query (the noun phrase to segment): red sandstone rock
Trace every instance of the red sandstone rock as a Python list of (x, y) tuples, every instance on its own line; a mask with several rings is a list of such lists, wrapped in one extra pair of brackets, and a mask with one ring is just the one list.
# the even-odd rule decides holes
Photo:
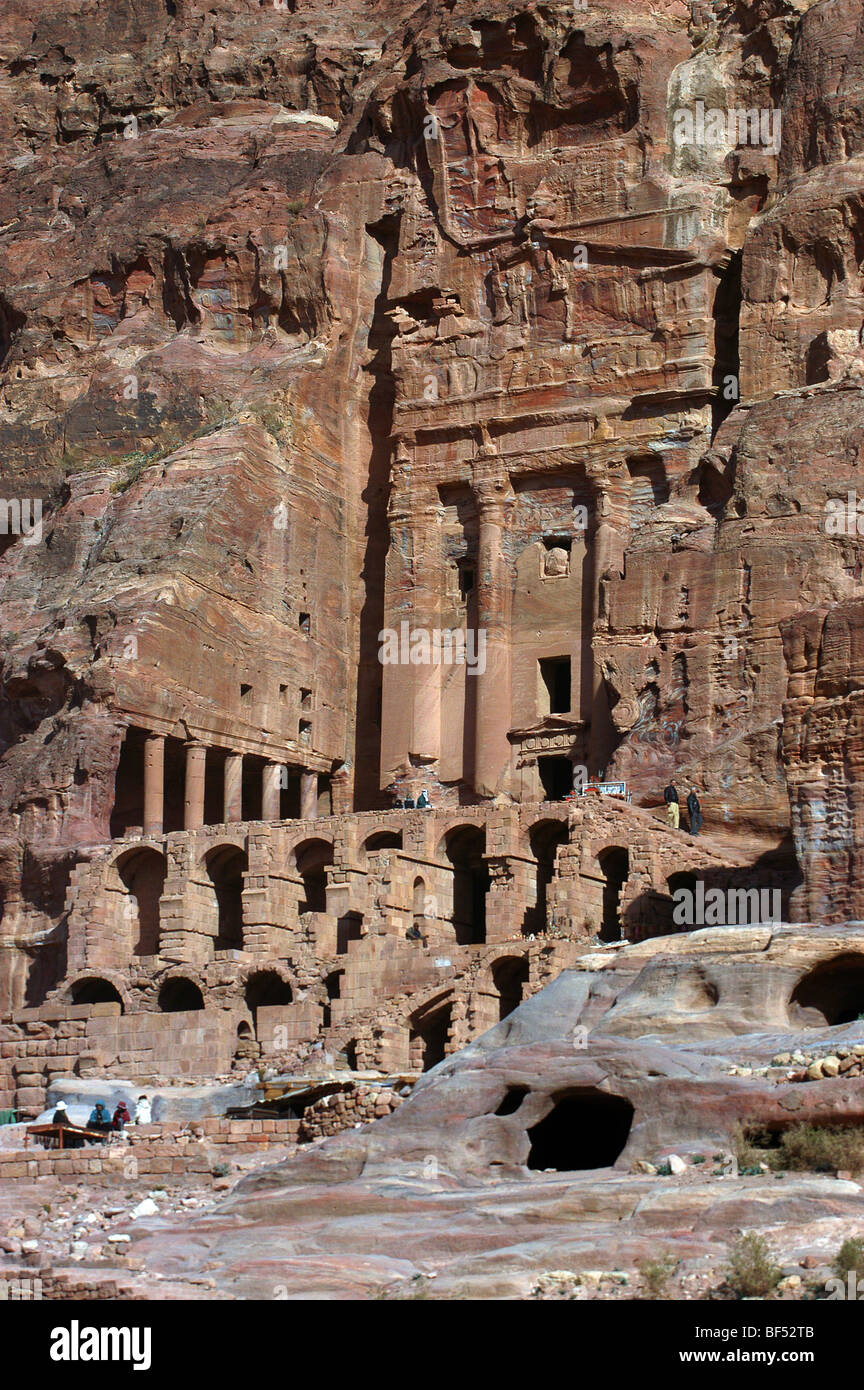
[[(784, 912), (815, 923), (862, 916), (858, 787), (859, 533), (826, 527), (830, 504), (855, 490), (861, 446), (861, 20), (851, 0), (767, 5), (693, 19), (680, 3), (581, 11), (477, 0), (452, 12), (433, 5), (298, 2), (291, 12), (226, 0), (116, 8), (91, 0), (56, 10), (37, 0), (10, 0), (0, 24), (0, 487), (5, 501), (42, 503), (41, 535), (21, 535), (0, 558), (3, 611), (0, 785), (0, 1000), (16, 1059), (2, 1059), (0, 1098), (36, 1100), (59, 1064), (71, 1070), (195, 1076), (303, 1054), (319, 1037), (356, 1066), (419, 1070), (483, 1032), (600, 936), (639, 939), (668, 931), (674, 874), (768, 879), (782, 889)], [(695, 105), (782, 113), (782, 145), (676, 143), (676, 112)], [(483, 635), (482, 661), (380, 662), (379, 632)], [(664, 830), (650, 813), (668, 779), (699, 790), (708, 825), (704, 841)], [(626, 781), (635, 804), (561, 801), (574, 767)], [(382, 811), (426, 787), (434, 812)], [(699, 969), (680, 988), (700, 1001)]]

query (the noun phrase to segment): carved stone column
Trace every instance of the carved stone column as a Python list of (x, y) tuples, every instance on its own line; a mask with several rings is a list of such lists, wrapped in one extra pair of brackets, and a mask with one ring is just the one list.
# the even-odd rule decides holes
[(589, 747), (589, 772), (595, 776), (605, 769), (607, 751), (613, 734), (602, 672), (601, 652), (597, 648), (598, 634), (608, 628), (605, 581), (608, 575), (620, 571), (625, 542), (622, 527), (627, 517), (627, 471), (622, 463), (606, 466), (603, 478), (595, 478), (594, 515), (589, 540), (591, 554), (593, 594), (592, 609), (592, 632), (587, 635), (592, 644), (591, 679), (591, 725)]
[(318, 818), (318, 772), (304, 770), (301, 774), (300, 785), (300, 818), (304, 820), (313, 820)]
[(192, 830), (200, 828), (204, 823), (204, 798), (205, 788), (206, 744), (193, 740), (185, 744), (186, 758), (185, 773), (184, 818), (184, 830)]
[(164, 737), (154, 734), (148, 734), (145, 741), (144, 752), (144, 804), (143, 827), (145, 835), (162, 835), (164, 819), (164, 756), (165, 742)]
[(223, 818), (226, 823), (234, 823), (242, 820), (242, 790), (243, 754), (229, 753), (225, 760), (224, 775)]
[(388, 510), (391, 543), (388, 551), (384, 623), (389, 639), (382, 642), (383, 686), (382, 713), (382, 785), (387, 786), (398, 779), (405, 789), (414, 793), (426, 779), (420, 771), (412, 781), (410, 770), (419, 764), (435, 765), (441, 754), (441, 659), (433, 637), (439, 630), (443, 583), (439, 519), (440, 506), (436, 488), (412, 486), (410, 458), (405, 445), (401, 443), (392, 471), (393, 490)]
[(263, 767), (262, 778), (262, 813), (261, 817), (263, 821), (275, 821), (280, 819), (281, 764), (269, 762)]
[(506, 469), (491, 444), (483, 444), (474, 460), (472, 483), (478, 515), (477, 612), (477, 652), (482, 652), (481, 642), (485, 642), (485, 661), (478, 661), (477, 674), (465, 678), (476, 683), (474, 714), (474, 789), (479, 795), (490, 797), (500, 790), (509, 770), (511, 749), (507, 736), (511, 723), (511, 661), (510, 628), (512, 600), (512, 580), (504, 543), (507, 520), (514, 498)]

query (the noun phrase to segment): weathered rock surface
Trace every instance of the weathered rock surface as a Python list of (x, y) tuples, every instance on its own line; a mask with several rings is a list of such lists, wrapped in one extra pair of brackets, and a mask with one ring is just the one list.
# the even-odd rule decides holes
[[(856, 0), (757, 0), (732, 7), (618, 0), (582, 11), (518, 0), (439, 4), (209, 1), (9, 0), (0, 19), (0, 498), (4, 503), (0, 728), (0, 999), (36, 1006), (65, 979), (69, 912), (87, 913), (79, 947), (108, 942), (128, 884), (95, 882), (109, 845), (153, 816), (153, 740), (166, 758), (151, 851), (175, 883), (207, 903), (195, 941), (172, 942), (177, 964), (224, 967), (226, 990), (256, 957), (283, 962), (290, 903), (268, 836), (237, 832), (232, 884), (246, 873), (247, 916), (226, 946), (223, 880), (206, 879), (194, 834), (201, 827), (346, 816), (430, 786), (437, 807), (561, 799), (573, 764), (626, 781), (638, 808), (655, 806), (664, 781), (697, 787), (714, 837), (708, 857), (777, 877), (799, 931), (716, 932), (640, 943), (573, 971), (428, 1077), (399, 1112), (250, 1180), (210, 1224), (179, 1236), (135, 1234), (155, 1271), (181, 1273), (208, 1259), (223, 1290), (262, 1290), (278, 1267), (291, 1292), (369, 1290), (416, 1270), (404, 1249), (419, 1212), (447, 1217), (411, 1248), (431, 1266), (459, 1248), (449, 1287), (526, 1293), (570, 1252), (578, 1265), (636, 1256), (642, 1232), (676, 1241), (685, 1210), (693, 1258), (707, 1256), (730, 1224), (774, 1222), (791, 1252), (806, 1225), (816, 1243), (861, 1212), (859, 1186), (827, 1179), (687, 1179), (686, 1194), (627, 1164), (729, 1147), (735, 1124), (862, 1119), (862, 1080), (841, 1070), (862, 1008), (861, 895), (861, 559), (856, 488), (863, 440), (864, 23)], [(534, 1130), (571, 1090), (624, 1142), (592, 1178), (527, 1177)], [(554, 893), (555, 838), (504, 854), (493, 812), (445, 883), (456, 937), (456, 888), (486, 872), (500, 894), (532, 865), (538, 931)], [(437, 662), (379, 663), (379, 630), (432, 629), (488, 636), (483, 672)], [(311, 865), (293, 843), (292, 886), (308, 894), (304, 950), (338, 925), (322, 894), (356, 917), (356, 861)], [(676, 138), (679, 118), (698, 106), (746, 118), (717, 142)], [(772, 1073), (771, 1056), (807, 1043), (827, 1048), (807, 1085)], [(658, 888), (627, 867), (615, 889), (628, 906), (645, 889), (644, 935), (659, 929)], [(402, 921), (382, 890), (373, 944)], [(137, 950), (152, 995), (159, 931)], [(747, 111), (765, 114), (773, 138), (747, 136)], [(271, 774), (278, 764), (296, 777), (284, 806)], [(247, 906), (278, 879), (265, 920)], [(42, 1095), (23, 1057), (19, 1094)], [(617, 882), (590, 865), (595, 899)], [(598, 833), (587, 813), (573, 857)], [(569, 929), (582, 905), (560, 898)], [(448, 830), (426, 858), (449, 855)]]
[[(178, 1231), (155, 1225), (134, 1235), (147, 1269), (178, 1280), (203, 1263), (221, 1291), (237, 1296), (340, 1297), (371, 1296), (393, 1283), (392, 1296), (411, 1296), (408, 1279), (422, 1278), (423, 1296), (526, 1297), (548, 1271), (622, 1270), (637, 1287), (636, 1265), (662, 1248), (681, 1262), (678, 1297), (717, 1286), (726, 1245), (738, 1229), (766, 1231), (789, 1273), (808, 1257), (822, 1268), (864, 1214), (860, 1183), (805, 1172), (738, 1177), (733, 1155), (738, 1127), (781, 1130), (793, 1124), (864, 1124), (864, 1080), (837, 1074), (800, 1086), (774, 1056), (797, 1053), (799, 1046), (846, 1055), (864, 1039), (860, 1022), (817, 1028), (814, 1015), (780, 1018), (772, 999), (783, 971), (794, 979), (820, 939), (823, 960), (862, 947), (861, 933), (717, 932), (626, 947), (600, 973), (611, 993), (620, 974), (622, 992), (597, 1026), (579, 1034), (596, 972), (566, 972), (497, 1027), (426, 1076), (393, 1116), (320, 1143), (243, 1179), (222, 1207)], [(739, 992), (739, 1032), (713, 1040), (693, 1002), (677, 996), (676, 962), (691, 970), (695, 959), (708, 973), (727, 967), (723, 993)], [(538, 1148), (541, 1122), (567, 1102), (594, 1107), (572, 1112), (551, 1147)], [(654, 1021), (667, 1037), (615, 1037), (616, 1016), (632, 1019), (634, 999), (646, 1034)], [(761, 977), (764, 1028), (758, 1028), (758, 977), (747, 978), (761, 952), (768, 956)], [(613, 1147), (589, 1172), (578, 1166), (606, 1135)], [(612, 1098), (632, 1107), (629, 1125), (617, 1130)], [(656, 973), (667, 968), (665, 996), (659, 997)]]

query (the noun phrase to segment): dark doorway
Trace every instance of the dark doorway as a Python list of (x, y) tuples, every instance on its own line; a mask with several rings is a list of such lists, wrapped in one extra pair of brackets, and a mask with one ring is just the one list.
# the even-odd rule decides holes
[(101, 978), (92, 977), (78, 982), (71, 990), (71, 1004), (76, 1005), (90, 1005), (109, 1002), (119, 1004), (121, 1013), (123, 1012), (123, 1002), (120, 994), (113, 984)]
[[(658, 929), (654, 935), (686, 931), (690, 926), (704, 925), (687, 919), (693, 917), (695, 912), (686, 913), (687, 904), (692, 904), (695, 911), (697, 879), (694, 872), (685, 870), (676, 872), (667, 879), (667, 886), (669, 898), (668, 920), (663, 923), (658, 922)], [(684, 913), (678, 912), (679, 921), (676, 921), (676, 908), (685, 908)], [(663, 924), (663, 931), (658, 930)], [(680, 920), (683, 914), (685, 921)], [(682, 897), (682, 892), (688, 896)]]
[(424, 1073), (445, 1059), (451, 1021), (451, 1009), (449, 1005), (428, 1014), (414, 1022), (410, 1035), (409, 1048), (412, 1059), (418, 1061)]
[(225, 764), (228, 750), (210, 747), (206, 751), (205, 772), (204, 822), (207, 825), (223, 824), (225, 819), (224, 799)]
[(261, 821), (263, 814), (262, 808), (263, 788), (263, 774), (266, 761), (263, 757), (253, 754), (245, 754), (243, 760), (241, 790), (241, 814), (243, 821)]
[(344, 914), (337, 919), (337, 955), (345, 954), (348, 950), (349, 942), (362, 939), (363, 914), (351, 911)]
[(374, 834), (367, 840), (364, 847), (367, 853), (373, 853), (383, 850), (401, 850), (403, 846), (402, 831), (382, 831)]
[(280, 820), (300, 819), (301, 790), (301, 775), (302, 769), (289, 765), (283, 769), (282, 783), (280, 787)]
[(218, 916), (217, 934), (214, 943), (214, 950), (243, 950), (243, 930), (242, 897), (244, 875), (248, 869), (248, 859), (246, 853), (237, 846), (223, 846), (213, 850), (206, 856), (205, 866), (216, 896)]
[(545, 801), (559, 801), (564, 799), (573, 791), (573, 765), (568, 757), (557, 755), (538, 757), (538, 769)]
[(856, 1021), (864, 1015), (864, 955), (856, 953), (844, 953), (820, 964), (801, 979), (793, 991), (790, 1003), (790, 1014), (796, 1021), (808, 1026), (835, 1026)]
[(567, 824), (561, 821), (542, 821), (530, 828), (529, 837), (531, 851), (537, 861), (536, 878), (536, 904), (525, 911), (522, 931), (523, 935), (544, 932), (547, 927), (547, 912), (548, 889), (554, 874), (557, 850), (561, 844), (567, 843), (569, 835)]
[(525, 988), (529, 978), (529, 964), (526, 957), (508, 957), (495, 961), (491, 970), (493, 980), (499, 999), (499, 1021), (505, 1018), (523, 1002)]
[(340, 999), (341, 978), (344, 972), (340, 970), (329, 973), (325, 980), (327, 996), (327, 1002), (324, 1006), (323, 1013), (323, 1027), (327, 1028), (331, 1026), (332, 1020), (332, 1002)]
[(570, 712), (571, 704), (571, 658), (567, 656), (541, 659), (539, 665), (542, 692), (540, 714), (565, 714)]
[(252, 1016), (256, 1038), (258, 1030), (257, 1012), (260, 1007), (281, 1006), (290, 1005), (293, 1001), (293, 992), (290, 984), (274, 971), (261, 971), (253, 974), (247, 979), (244, 994), (246, 1004)]
[(620, 916), (620, 899), (622, 888), (629, 875), (629, 855), (627, 850), (619, 847), (610, 847), (599, 854), (598, 861), (605, 880), (603, 891), (603, 923), (600, 933), (600, 938), (605, 941), (620, 940), (622, 935)]
[(200, 1010), (204, 1008), (203, 996), (198, 986), (185, 977), (175, 977), (164, 982), (159, 992), (158, 1003), (161, 1012), (180, 1012)]
[(159, 908), (166, 872), (166, 863), (163, 855), (148, 847), (121, 856), (116, 865), (120, 877), (135, 905), (136, 920), (133, 926), (133, 953), (137, 956), (158, 955), (160, 917)]
[(184, 821), (186, 752), (183, 740), (168, 736), (165, 743), (164, 784), (164, 833), (176, 832), (183, 829)]
[(327, 869), (333, 862), (333, 847), (328, 841), (313, 839), (302, 842), (295, 850), (295, 862), (303, 883), (303, 897), (299, 903), (299, 912), (326, 912), (327, 908), (326, 897)]
[(452, 830), (447, 834), (445, 852), (453, 867), (453, 922), (457, 944), (479, 944), (485, 942), (486, 924), (486, 895), (489, 885), (489, 869), (484, 861), (485, 849), (485, 830), (475, 826), (462, 826)]
[(121, 748), (115, 775), (114, 800), (110, 823), (110, 838), (120, 838), (132, 827), (142, 828), (144, 815), (143, 799), (144, 781), (144, 753), (145, 731), (135, 727), (127, 727)]
[(527, 1167), (536, 1170), (574, 1171), (609, 1167), (617, 1160), (627, 1143), (634, 1115), (633, 1106), (623, 1098), (592, 1089), (568, 1094), (557, 1098), (553, 1109), (543, 1120), (528, 1130), (531, 1146)]

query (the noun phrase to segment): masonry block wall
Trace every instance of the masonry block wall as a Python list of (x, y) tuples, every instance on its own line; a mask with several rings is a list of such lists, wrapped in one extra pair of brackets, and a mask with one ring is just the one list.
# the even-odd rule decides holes
[(670, 878), (674, 873), (735, 874), (735, 864), (650, 814), (608, 797), (575, 802), (379, 812), (136, 836), (92, 849), (74, 872), (68, 896), (68, 971), (43, 1005), (17, 1008), (5, 1021), (0, 1049), (0, 1103), (38, 1111), (52, 1077), (65, 1074), (125, 1076), (131, 1079), (232, 1077), (256, 1064), (298, 1064), (313, 1043), (340, 1054), (356, 1069), (413, 1070), (427, 1068), (504, 1017), (597, 939), (670, 928)]

